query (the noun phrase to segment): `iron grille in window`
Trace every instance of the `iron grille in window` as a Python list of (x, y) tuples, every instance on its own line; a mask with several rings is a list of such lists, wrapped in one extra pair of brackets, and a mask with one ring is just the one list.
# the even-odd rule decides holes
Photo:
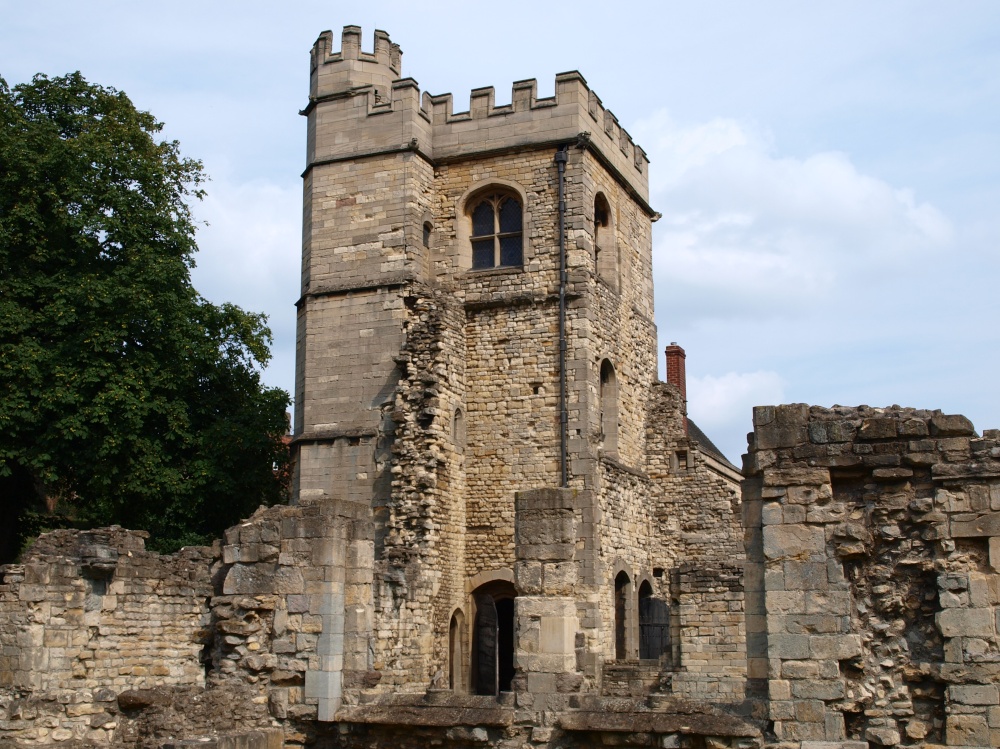
[(523, 247), (522, 243), (523, 229), (521, 204), (513, 197), (503, 194), (491, 194), (481, 199), (472, 210), (472, 269), (479, 269), (503, 266), (520, 266), (523, 262)]

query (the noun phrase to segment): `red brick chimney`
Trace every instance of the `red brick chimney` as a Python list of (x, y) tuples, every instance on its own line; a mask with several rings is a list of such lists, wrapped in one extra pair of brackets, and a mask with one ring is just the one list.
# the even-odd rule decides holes
[(672, 341), (665, 351), (666, 355), (666, 378), (667, 382), (679, 388), (683, 399), (686, 401), (686, 370), (685, 363), (686, 355), (684, 349)]
[(686, 367), (685, 363), (686, 355), (684, 349), (672, 341), (665, 351), (666, 355), (666, 378), (667, 382), (677, 387), (680, 391), (682, 397), (684, 412), (684, 421), (685, 435), (687, 432), (686, 399)]

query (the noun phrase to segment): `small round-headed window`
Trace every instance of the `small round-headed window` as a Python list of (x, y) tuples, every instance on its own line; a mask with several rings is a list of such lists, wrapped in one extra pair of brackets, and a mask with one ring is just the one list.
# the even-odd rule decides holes
[(432, 239), (433, 229), (433, 224), (429, 221), (424, 221), (422, 229), (422, 240), (424, 248), (430, 248)]
[(511, 194), (503, 192), (495, 192), (486, 194), (474, 201), (470, 212), (472, 224), (471, 242), (472, 246), (472, 269), (478, 269), (509, 266), (519, 266), (523, 264), (523, 229), (522, 206), (519, 200)]
[(618, 258), (617, 243), (614, 238), (610, 206), (603, 193), (598, 193), (595, 198), (594, 209), (594, 228), (595, 264), (598, 276), (617, 288), (618, 272)]

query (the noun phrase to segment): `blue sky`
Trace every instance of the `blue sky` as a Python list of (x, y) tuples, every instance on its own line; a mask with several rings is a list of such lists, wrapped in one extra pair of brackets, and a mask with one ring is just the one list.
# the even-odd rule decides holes
[(688, 350), (689, 413), (734, 461), (744, 451), (753, 405), (785, 402), (934, 408), (967, 414), (980, 429), (1000, 426), (1000, 403), (993, 393), (1000, 362), (1000, 58), (1000, 4), (993, 2), (636, 2), (598, 3), (338, 2), (278, 4), (257, 2), (51, 2), (5, 3), (0, 35), (0, 74), (12, 85), (40, 71), (54, 76), (79, 69), (89, 80), (122, 89), (141, 107), (156, 114), (187, 156), (202, 159), (212, 180), (196, 213), (203, 222), (195, 285), (206, 297), (269, 313), (276, 340), (267, 382), (293, 390), (294, 302), (298, 295), (301, 183), (305, 122), (297, 113), (307, 102), (309, 48), (321, 30), (360, 24), (366, 50), (379, 27), (404, 49), (403, 72), (432, 93), (453, 92), (458, 110), (474, 86), (495, 85), (498, 104), (508, 101), (513, 80), (537, 77), (541, 96), (552, 92), (555, 73), (576, 68), (651, 157), (651, 202), (664, 216), (653, 231), (660, 350), (674, 340)]

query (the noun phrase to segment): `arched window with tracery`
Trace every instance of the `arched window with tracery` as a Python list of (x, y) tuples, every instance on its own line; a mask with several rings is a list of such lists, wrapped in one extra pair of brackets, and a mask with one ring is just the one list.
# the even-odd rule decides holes
[(497, 267), (521, 266), (523, 262), (523, 226), (522, 205), (514, 195), (506, 192), (489, 192), (473, 201), (470, 213), (472, 228), (471, 236), (473, 269), (483, 269)]

